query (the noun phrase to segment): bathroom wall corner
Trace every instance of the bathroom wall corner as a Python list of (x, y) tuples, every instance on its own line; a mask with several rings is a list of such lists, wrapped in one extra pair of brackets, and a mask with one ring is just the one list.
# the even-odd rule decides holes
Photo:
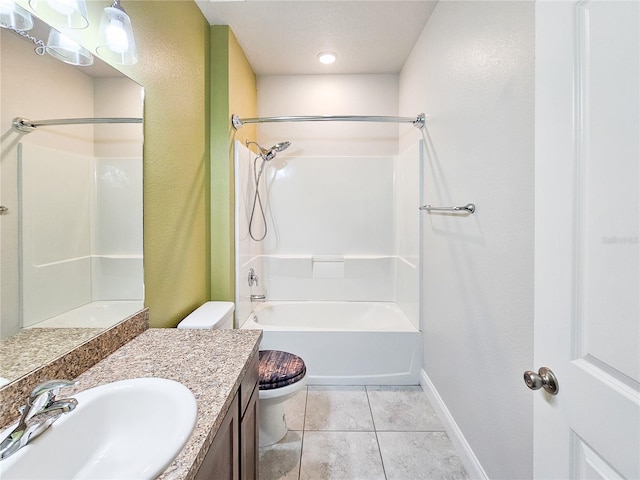
[(230, 27), (222, 25), (210, 26), (211, 34), (210, 107), (211, 111), (210, 138), (210, 227), (211, 247), (210, 251), (211, 279), (210, 298), (214, 300), (235, 301), (235, 257), (234, 234), (235, 230), (234, 177), (233, 145), (235, 140), (243, 141), (248, 138), (255, 139), (255, 126), (247, 125), (237, 132), (231, 125), (231, 115), (236, 114), (246, 117), (257, 116), (256, 76)]

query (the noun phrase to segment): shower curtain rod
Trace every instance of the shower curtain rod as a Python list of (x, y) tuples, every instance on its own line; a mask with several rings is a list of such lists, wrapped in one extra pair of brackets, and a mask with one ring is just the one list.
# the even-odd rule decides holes
[(417, 129), (423, 129), (425, 122), (425, 114), (421, 113), (416, 117), (371, 116), (352, 116), (348, 115), (344, 116), (290, 116), (268, 117), (241, 118), (237, 115), (232, 115), (232, 124), (236, 130), (240, 129), (245, 123), (264, 123), (287, 122), (302, 122), (325, 121), (355, 121), (368, 122), (391, 123), (412, 123)]
[(29, 133), (36, 129), (38, 126), (53, 125), (91, 124), (105, 124), (128, 123), (143, 123), (143, 118), (120, 118), (116, 117), (96, 118), (78, 118), (60, 119), (38, 120), (34, 121), (19, 117), (13, 118), (13, 128), (18, 131), (24, 133)]

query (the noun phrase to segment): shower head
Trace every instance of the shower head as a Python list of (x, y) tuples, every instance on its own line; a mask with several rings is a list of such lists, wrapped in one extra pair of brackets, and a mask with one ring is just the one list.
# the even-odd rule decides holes
[(278, 152), (282, 152), (290, 146), (290, 141), (284, 141), (276, 144), (267, 151), (266, 152), (263, 150), (264, 159), (267, 161), (273, 160)]
[(282, 141), (284, 142), (280, 142), (273, 146), (271, 150), (275, 150), (277, 152), (281, 152), (288, 148), (291, 144), (289, 141)]
[(259, 150), (259, 154), (265, 161), (269, 161), (275, 158), (276, 154), (283, 151), (289, 147), (291, 143), (287, 141), (280, 142), (276, 144), (269, 149), (268, 150), (260, 146), (257, 142), (246, 140), (246, 144), (248, 147), (251, 143), (257, 146)]

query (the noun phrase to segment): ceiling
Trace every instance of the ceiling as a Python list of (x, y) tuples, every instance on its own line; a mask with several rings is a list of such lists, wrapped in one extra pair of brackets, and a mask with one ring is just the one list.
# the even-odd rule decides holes
[[(396, 0), (374, 1), (361, 0), (351, 1), (334, 0), (326, 1), (302, 0), (273, 1), (267, 0), (239, 0), (223, 1), (195, 0), (199, 7), (211, 25), (229, 25), (243, 49), (256, 75), (313, 74), (348, 74), (399, 73), (437, 2), (433, 0)], [(337, 61), (331, 65), (323, 65), (316, 59), (319, 52), (328, 50), (337, 53)]]

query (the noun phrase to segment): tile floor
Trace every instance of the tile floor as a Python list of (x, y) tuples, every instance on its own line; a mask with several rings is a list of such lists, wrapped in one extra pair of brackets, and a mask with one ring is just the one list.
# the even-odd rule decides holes
[(453, 480), (468, 479), (467, 474), (449, 439), (420, 386), (309, 386), (287, 402), (285, 409), (289, 432), (279, 443), (260, 449), (260, 480), (317, 480), (334, 479), (351, 480), (380, 480), (439, 479)]

